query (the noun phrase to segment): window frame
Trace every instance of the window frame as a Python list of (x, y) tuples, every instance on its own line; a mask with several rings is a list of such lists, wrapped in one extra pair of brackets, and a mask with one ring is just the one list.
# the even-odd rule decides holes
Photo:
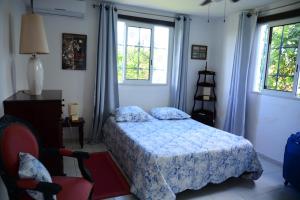
[[(164, 86), (169, 85), (170, 78), (169, 78), (171, 74), (171, 66), (173, 54), (172, 50), (173, 48), (173, 42), (174, 27), (167, 26), (165, 25), (146, 23), (135, 21), (123, 19), (118, 19), (118, 22), (124, 22), (125, 24), (125, 31), (124, 56), (125, 54), (124, 62), (122, 66), (122, 72), (123, 70), (122, 77), (123, 81), (122, 82), (118, 82), (119, 85), (132, 85), (151, 86)], [(128, 27), (132, 27), (145, 28), (151, 29), (150, 53), (150, 59), (149, 76), (149, 80), (141, 80), (135, 79), (137, 80), (131, 79), (133, 80), (126, 79), (126, 74), (127, 52), (127, 43)], [(153, 73), (153, 66), (154, 44), (154, 27), (156, 26), (165, 27), (169, 29), (169, 33), (168, 54), (167, 69), (166, 79), (166, 83), (152, 83)], [(117, 47), (119, 44), (118, 42)]]
[(298, 23), (300, 23), (300, 17), (296, 17), (290, 19), (280, 20), (272, 22), (266, 23), (264, 24), (267, 24), (268, 37), (266, 39), (268, 47), (266, 62), (266, 64), (264, 67), (263, 73), (261, 76), (263, 77), (261, 81), (263, 81), (261, 85), (260, 92), (267, 95), (278, 96), (294, 98), (300, 98), (297, 94), (298, 86), (299, 82), (299, 78), (300, 68), (299, 70), (300, 62), (300, 39), (299, 37), (298, 50), (295, 71), (293, 89), (291, 92), (287, 91), (274, 90), (265, 88), (267, 79), (267, 73), (269, 65), (270, 59), (269, 60), (271, 51), (270, 53), (271, 40), (270, 42), (271, 31), (270, 31), (272, 27), (288, 25)]

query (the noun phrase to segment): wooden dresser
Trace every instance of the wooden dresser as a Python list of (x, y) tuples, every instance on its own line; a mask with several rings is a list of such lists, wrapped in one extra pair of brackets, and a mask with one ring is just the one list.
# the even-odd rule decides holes
[[(61, 119), (62, 111), (62, 90), (44, 90), (41, 95), (32, 96), (23, 91), (20, 91), (14, 94), (3, 102), (4, 110), (4, 114), (12, 115), (25, 120), (31, 123), (36, 130), (39, 141), (42, 146), (47, 148), (48, 147), (60, 148), (63, 146), (62, 135), (62, 117)], [(63, 175), (63, 162), (62, 157), (49, 158), (47, 157), (42, 157), (41, 159), (43, 163), (49, 171), (51, 175)]]

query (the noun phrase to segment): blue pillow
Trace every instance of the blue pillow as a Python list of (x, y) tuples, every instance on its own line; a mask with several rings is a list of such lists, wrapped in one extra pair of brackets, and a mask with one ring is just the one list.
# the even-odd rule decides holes
[[(52, 181), (51, 177), (49, 173), (42, 163), (33, 156), (31, 154), (27, 153), (20, 152), (19, 155), (19, 169), (18, 173), (20, 178), (29, 178), (33, 179), (37, 181), (48, 182), (52, 183)], [(36, 191), (31, 190), (27, 190), (28, 195), (32, 197), (33, 199), (38, 200), (44, 200), (44, 198), (43, 193)], [(54, 196), (54, 199), (56, 199), (56, 196)]]
[(138, 106), (123, 106), (125, 107), (120, 107), (116, 109), (115, 118), (117, 122), (142, 122), (149, 121), (151, 118), (151, 116)]
[(154, 117), (161, 120), (176, 120), (187, 119), (191, 117), (191, 116), (184, 112), (178, 109), (171, 107), (158, 107), (150, 110), (150, 114)]

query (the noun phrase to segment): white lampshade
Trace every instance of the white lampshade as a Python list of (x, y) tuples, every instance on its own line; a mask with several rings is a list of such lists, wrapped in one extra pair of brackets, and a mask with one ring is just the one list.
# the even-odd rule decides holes
[(42, 16), (39, 15), (34, 13), (30, 13), (22, 15), (21, 29), (20, 38), (20, 54), (45, 54), (49, 53), (48, 45)]

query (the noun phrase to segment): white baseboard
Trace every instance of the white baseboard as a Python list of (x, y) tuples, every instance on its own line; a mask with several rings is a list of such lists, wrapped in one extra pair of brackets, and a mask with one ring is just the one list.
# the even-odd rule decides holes
[(268, 160), (268, 161), (281, 167), (283, 166), (283, 162), (281, 162), (277, 160), (273, 159), (268, 156), (264, 155), (263, 153), (257, 152), (258, 155), (266, 160)]

